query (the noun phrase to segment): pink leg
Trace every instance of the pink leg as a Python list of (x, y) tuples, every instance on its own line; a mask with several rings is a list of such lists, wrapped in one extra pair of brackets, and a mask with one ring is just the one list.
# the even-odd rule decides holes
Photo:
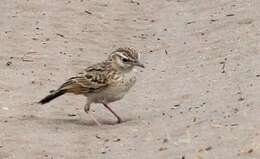
[(121, 123), (122, 121), (120, 117), (106, 104), (104, 102), (103, 105), (117, 118), (117, 123)]
[(84, 108), (84, 110), (92, 119), (92, 121), (93, 119), (95, 123), (100, 127), (101, 127), (101, 123), (89, 112), (90, 108), (90, 103), (87, 102)]

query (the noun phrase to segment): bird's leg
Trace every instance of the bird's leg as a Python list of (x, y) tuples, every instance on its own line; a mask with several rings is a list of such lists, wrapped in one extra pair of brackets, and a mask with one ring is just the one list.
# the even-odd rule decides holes
[(121, 123), (122, 121), (122, 119), (110, 108), (107, 104), (103, 103), (104, 107), (108, 109), (117, 119), (117, 123)]
[(97, 125), (101, 127), (102, 126), (100, 122), (89, 112), (90, 108), (90, 104), (92, 103), (87, 102), (84, 107), (84, 111), (88, 114)]
[(88, 114), (90, 109), (90, 103), (87, 102), (84, 107), (84, 111)]

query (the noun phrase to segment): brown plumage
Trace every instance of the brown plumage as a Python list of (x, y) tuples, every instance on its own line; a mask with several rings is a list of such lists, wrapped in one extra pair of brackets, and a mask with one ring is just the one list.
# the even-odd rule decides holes
[(106, 87), (111, 83), (119, 77), (117, 76), (116, 75), (116, 70), (112, 68), (111, 62), (107, 61), (104, 61), (104, 62), (96, 64), (87, 68), (82, 72), (75, 76), (70, 78), (64, 83), (56, 90), (51, 92), (51, 94), (42, 99), (39, 103), (44, 104), (49, 102), (57, 97), (58, 97), (66, 93), (81, 94), (96, 93), (100, 91)]
[(134, 84), (136, 80), (135, 76), (132, 72), (134, 66), (138, 66), (143, 67), (143, 66), (139, 61), (139, 55), (136, 50), (128, 48), (119, 48), (110, 54), (107, 60), (103, 61), (105, 62), (98, 63), (87, 68), (82, 72), (73, 77), (70, 78), (64, 83), (56, 90), (52, 92), (47, 96), (38, 102), (41, 104), (45, 104), (58, 97), (62, 95), (67, 93), (71, 93), (79, 95), (81, 94), (86, 96), (88, 100), (85, 106), (84, 110), (88, 113), (91, 103), (101, 103), (118, 118), (118, 122), (122, 122), (120, 118), (107, 104), (121, 99), (128, 91)]

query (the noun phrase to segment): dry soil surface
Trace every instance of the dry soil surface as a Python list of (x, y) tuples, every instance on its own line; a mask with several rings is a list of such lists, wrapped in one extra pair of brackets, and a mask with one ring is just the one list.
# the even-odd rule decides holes
[[(260, 21), (260, 0), (120, 0), (0, 0), (0, 95), (0, 159), (146, 159), (260, 159)], [(113, 109), (125, 120), (122, 124), (114, 124), (116, 119), (99, 104), (92, 107), (92, 113), (103, 125), (99, 128), (84, 111), (85, 97), (81, 96), (66, 95), (44, 106), (40, 106), (35, 103), (47, 94), (49, 90), (55, 89), (68, 78), (88, 66), (106, 58), (108, 53), (121, 46), (130, 46), (141, 52), (146, 69), (138, 71), (138, 82), (128, 95), (122, 100), (112, 104)]]

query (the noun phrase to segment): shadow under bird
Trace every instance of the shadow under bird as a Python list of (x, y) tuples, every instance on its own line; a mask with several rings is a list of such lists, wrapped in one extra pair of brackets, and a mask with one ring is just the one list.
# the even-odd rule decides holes
[[(75, 76), (70, 78), (57, 89), (58, 90), (51, 91), (49, 95), (38, 102), (41, 104), (45, 104), (58, 97), (67, 93), (70, 93), (78, 95), (83, 95), (87, 97), (87, 101), (84, 108), (84, 111), (89, 114), (90, 106), (93, 103), (100, 103), (112, 113), (117, 119), (118, 123), (122, 122), (121, 118), (108, 106), (108, 104), (119, 100), (123, 98), (128, 91), (132, 88), (136, 81), (136, 70), (133, 68), (136, 66), (144, 68), (144, 65), (140, 61), (140, 54), (135, 50), (131, 48), (118, 48), (117, 50), (113, 51), (105, 61), (98, 63), (86, 68), (83, 72), (80, 73)], [(102, 125), (92, 116), (91, 116), (95, 121), (98, 125)]]

